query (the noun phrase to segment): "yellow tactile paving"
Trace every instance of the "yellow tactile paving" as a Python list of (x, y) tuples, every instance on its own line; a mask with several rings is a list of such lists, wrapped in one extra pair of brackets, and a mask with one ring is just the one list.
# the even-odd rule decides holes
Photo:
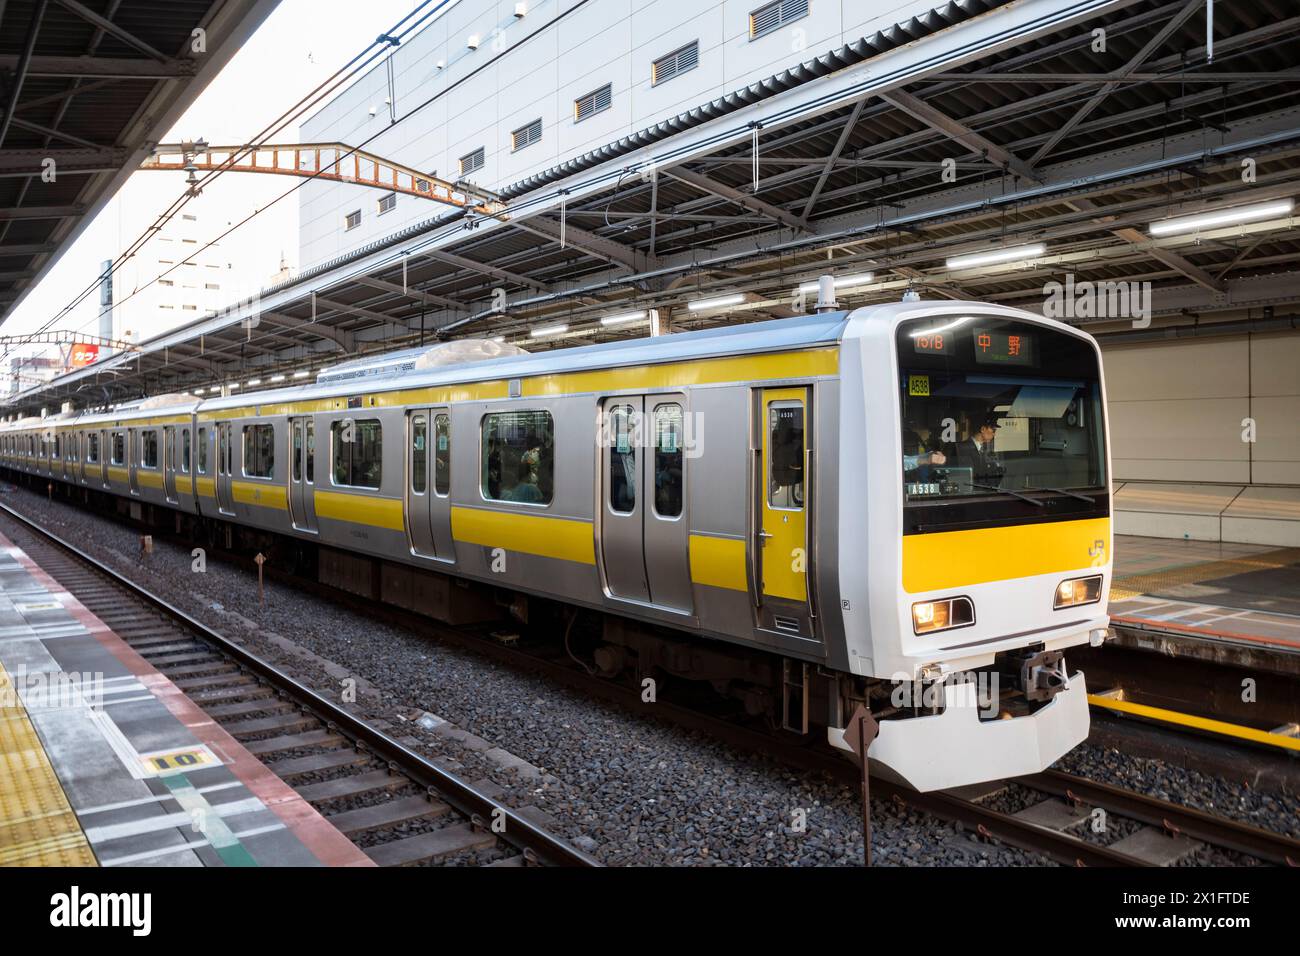
[(1116, 578), (1112, 585), (1110, 599), (1117, 602), (1149, 594), (1165, 592), (1172, 588), (1253, 571), (1276, 569), (1300, 562), (1300, 549), (1288, 548), (1172, 568), (1159, 571)]
[(97, 866), (97, 861), (73, 812), (36, 732), (4, 668), (0, 664), (0, 866)]

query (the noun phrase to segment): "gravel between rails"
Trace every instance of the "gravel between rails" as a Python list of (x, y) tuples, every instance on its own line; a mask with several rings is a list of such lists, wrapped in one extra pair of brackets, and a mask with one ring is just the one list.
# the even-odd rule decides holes
[[(357, 698), (351, 709), (514, 808), (533, 807), (545, 824), (609, 865), (859, 865), (863, 857), (857, 789), (732, 750), (704, 735), (620, 710), (460, 648), (367, 617), (361, 600), (355, 611), (268, 581), (266, 608), (258, 608), (256, 573), (212, 558), (202, 574), (193, 572), (191, 551), (156, 537), (152, 555), (140, 557), (139, 530), (18, 488), (3, 499), (102, 561), (263, 656), (322, 693), (339, 696), (346, 680), (356, 680)], [(891, 866), (971, 865), (1052, 865), (1038, 855), (988, 842), (960, 828), (884, 800), (872, 799), (873, 864)], [(1157, 794), (1199, 807), (1198, 798), (1220, 787), (1219, 805), (1204, 807), (1227, 815), (1225, 805), (1255, 807), (1247, 822), (1295, 828), (1295, 806), (1239, 788), (1147, 760)], [(1111, 782), (1135, 759), (1082, 746), (1062, 761), (1060, 767)], [(425, 712), (447, 722), (417, 720)]]

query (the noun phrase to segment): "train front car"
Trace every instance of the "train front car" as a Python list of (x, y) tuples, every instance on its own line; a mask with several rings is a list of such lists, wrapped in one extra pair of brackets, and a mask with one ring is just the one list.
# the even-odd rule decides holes
[[(1083, 674), (1067, 670), (1066, 649), (1105, 640), (1112, 551), (1106, 407), (1099, 349), (1090, 335), (1019, 310), (978, 303), (905, 303), (854, 314), (845, 335), (840, 490), (841, 603), (849, 662), (882, 727), (869, 755), (920, 791), (938, 789), (1040, 771), (1087, 737), (1089, 721)], [(893, 398), (882, 395), (884, 382), (892, 383)], [(832, 729), (832, 742), (843, 746), (842, 735)], [(860, 418), (849, 413), (859, 400)]]

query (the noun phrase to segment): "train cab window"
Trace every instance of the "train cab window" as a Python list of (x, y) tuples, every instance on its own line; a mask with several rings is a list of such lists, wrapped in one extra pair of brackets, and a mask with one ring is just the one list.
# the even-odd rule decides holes
[(141, 466), (147, 468), (158, 468), (158, 434), (157, 430), (145, 430), (140, 433), (141, 451)]
[(630, 405), (616, 405), (609, 408), (607, 424), (608, 430), (606, 438), (610, 446), (608, 479), (609, 507), (616, 513), (629, 514), (635, 510), (636, 500), (637, 451), (636, 422), (638, 415)]
[(357, 421), (346, 419), (331, 423), (331, 440), (333, 451), (333, 483), (337, 485), (377, 489), (381, 487), (382, 471), (382, 424), (375, 419)]
[(205, 475), (208, 473), (208, 429), (204, 428), (198, 429), (197, 470), (198, 474)]
[(483, 496), (491, 500), (546, 505), (551, 504), (553, 493), (554, 456), (553, 419), (548, 411), (521, 411), (484, 415), (481, 426), (481, 487)]
[(125, 450), (125, 434), (121, 432), (113, 432), (111, 442), (111, 452), (110, 463), (114, 465), (123, 465), (125, 462), (126, 451)]
[(99, 434), (91, 432), (87, 435), (86, 454), (86, 459), (87, 463), (98, 464), (100, 460), (99, 453)]
[(681, 406), (677, 404), (665, 404), (657, 407), (654, 412), (654, 453), (655, 511), (660, 517), (673, 518), (682, 515), (683, 501), (683, 415)]
[(272, 478), (274, 470), (274, 426), (269, 423), (243, 427), (243, 474), (248, 477)]
[(448, 414), (439, 414), (435, 416), (434, 475), (434, 488), (437, 495), (443, 498), (449, 494), (450, 486), (450, 422)]
[(769, 405), (769, 453), (768, 498), (770, 507), (799, 510), (804, 506), (804, 408), (801, 402), (781, 403)]
[(188, 474), (191, 469), (191, 433), (189, 428), (182, 429), (181, 453), (181, 472)]
[(428, 428), (425, 416), (417, 416), (412, 418), (411, 447), (410, 451), (412, 467), (411, 474), (411, 489), (414, 494), (421, 495), (425, 494), (427, 487)]

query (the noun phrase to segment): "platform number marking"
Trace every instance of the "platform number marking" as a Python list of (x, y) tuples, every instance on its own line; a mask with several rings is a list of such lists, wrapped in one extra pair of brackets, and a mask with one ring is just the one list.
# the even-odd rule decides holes
[(192, 770), (217, 763), (215, 756), (204, 747), (194, 747), (143, 755), (139, 756), (141, 761), (147, 771), (154, 775), (160, 776)]

